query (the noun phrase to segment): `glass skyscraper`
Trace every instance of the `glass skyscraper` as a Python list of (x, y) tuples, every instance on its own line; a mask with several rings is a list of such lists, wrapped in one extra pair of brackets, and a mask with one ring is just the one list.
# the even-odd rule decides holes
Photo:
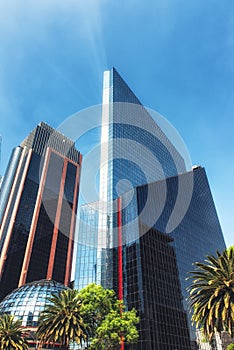
[[(102, 121), (101, 138), (100, 175), (100, 199), (98, 232), (98, 251), (97, 274), (97, 282), (104, 284), (106, 279), (106, 287), (112, 287), (110, 272), (110, 248), (114, 247), (117, 243), (118, 236), (117, 231), (116, 213), (117, 207), (116, 200), (119, 196), (128, 191), (136, 186), (165, 178), (186, 171), (185, 163), (183, 158), (151, 116), (115, 69), (104, 72)], [(107, 271), (104, 271), (108, 265)]]
[(4, 178), (1, 189), (0, 204), (0, 300), (14, 289), (32, 281), (44, 279), (54, 280), (67, 286), (70, 284), (74, 234), (78, 196), (81, 160), (81, 155), (75, 148), (72, 141), (43, 122), (36, 127), (20, 145), (13, 150)]
[[(181, 177), (183, 177), (183, 184), (189, 183), (193, 178), (193, 193), (187, 212), (181, 216), (180, 223), (171, 231), (170, 236), (173, 240), (171, 244), (175, 250), (176, 257), (182, 294), (183, 308), (187, 311), (189, 320), (190, 318), (187, 301), (188, 294), (186, 289), (191, 282), (187, 280), (188, 276), (188, 272), (193, 270), (193, 263), (197, 261), (204, 261), (207, 254), (215, 254), (216, 250), (221, 251), (226, 248), (220, 225), (204, 168), (200, 167), (195, 167), (192, 171), (149, 184), (137, 187), (134, 191), (134, 200), (128, 206), (124, 205), (129, 202), (128, 193), (125, 194), (120, 198), (123, 208), (120, 212), (121, 218), (122, 250), (116, 249), (116, 254), (120, 260), (119, 254), (121, 254), (122, 266), (118, 266), (116, 275), (120, 277), (116, 278), (115, 289), (122, 288), (124, 299), (128, 305), (136, 307), (143, 316), (145, 312), (144, 309), (148, 307), (156, 320), (158, 293), (157, 288), (154, 287), (156, 283), (160, 283), (162, 275), (156, 273), (158, 262), (157, 254), (154, 254), (154, 242), (157, 232), (166, 232), (168, 223), (174, 208), (178, 194), (178, 184)], [(155, 219), (154, 212), (161, 208), (161, 197), (166, 185), (167, 191), (163, 209), (153, 225), (152, 223)], [(145, 208), (149, 192), (151, 192), (154, 201), (149, 204), (150, 210), (145, 211)], [(194, 342), (196, 337), (195, 328), (191, 326), (191, 321), (189, 321), (191, 338)], [(167, 285), (161, 288), (161, 293), (167, 295), (169, 286), (169, 281)], [(187, 185), (179, 189), (186, 194)], [(150, 305), (148, 298), (150, 293), (151, 303), (156, 305)], [(147, 239), (148, 245), (146, 250), (144, 242)], [(134, 250), (135, 258), (133, 263), (132, 255)], [(168, 263), (166, 260), (164, 269), (167, 269)], [(168, 270), (168, 279), (172, 279)], [(143, 291), (136, 296), (136, 291)], [(137, 216), (137, 223), (133, 222)], [(176, 288), (176, 283), (174, 283), (174, 291)], [(183, 208), (180, 208), (182, 213), (184, 213)], [(161, 349), (159, 346), (154, 349)], [(178, 210), (177, 215), (181, 215)], [(147, 278), (143, 275), (147, 273)], [(168, 301), (168, 308), (170, 304)]]
[[(188, 271), (192, 269), (192, 262), (204, 260), (206, 255), (225, 248), (225, 244), (204, 168), (199, 167), (187, 169), (184, 159), (120, 76), (115, 69), (104, 73), (103, 105), (101, 143), (100, 172), (100, 202), (82, 205), (78, 242), (75, 287), (80, 288), (92, 281), (114, 289), (129, 308), (135, 306), (141, 317), (140, 330), (140, 340), (135, 348), (141, 350), (150, 349), (155, 350), (190, 349), (188, 338), (186, 291)], [(193, 328), (190, 328), (190, 338), (194, 340)]]
[[(105, 200), (107, 197), (108, 205), (120, 195), (128, 190), (130, 185), (128, 181), (132, 184), (130, 188), (141, 184), (148, 183), (186, 171), (184, 160), (176, 149), (154, 120), (114, 68), (110, 71), (104, 72), (103, 103), (102, 122), (101, 145), (100, 191), (101, 199)], [(120, 182), (121, 179), (128, 180), (124, 182)]]

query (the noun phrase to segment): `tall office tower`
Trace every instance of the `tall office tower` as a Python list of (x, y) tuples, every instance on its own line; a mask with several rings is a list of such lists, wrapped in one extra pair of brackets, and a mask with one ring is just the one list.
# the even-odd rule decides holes
[[(120, 211), (118, 215), (121, 217), (119, 230), (121, 234), (122, 248), (115, 248), (115, 253), (118, 258), (118, 265), (115, 269), (115, 290), (122, 290), (123, 297), (128, 306), (135, 307), (140, 313), (142, 321), (141, 329), (148, 329), (148, 332), (156, 332), (157, 327), (154, 326), (152, 318), (166, 324), (158, 315), (158, 302), (159, 294), (167, 299), (168, 308), (176, 296), (167, 297), (171, 287), (169, 281), (159, 290), (154, 286), (162, 280), (166, 281), (166, 274), (171, 282), (170, 267), (166, 259), (164, 263), (165, 275), (157, 272), (159, 261), (157, 255), (154, 251), (157, 230), (165, 234), (178, 197), (178, 190), (186, 196), (187, 184), (193, 180), (193, 193), (187, 211), (183, 211), (180, 203), (177, 213), (178, 217), (182, 213), (179, 224), (173, 229), (170, 235), (173, 239), (172, 244), (175, 250), (183, 299), (183, 307), (187, 311), (190, 327), (190, 336), (192, 341), (196, 340), (195, 328), (191, 326), (191, 321), (187, 301), (188, 293), (186, 289), (192, 281), (187, 280), (189, 271), (194, 269), (193, 265), (194, 261), (204, 261), (207, 254), (215, 254), (216, 250), (223, 251), (225, 243), (205, 171), (203, 167), (196, 167), (192, 171), (149, 184), (137, 187), (134, 191), (134, 195), (127, 193), (120, 197)], [(155, 200), (147, 204), (149, 197), (149, 191)], [(185, 185), (179, 188), (179, 180)], [(129, 194), (133, 199), (129, 205)], [(140, 338), (144, 342), (144, 332)], [(156, 346), (152, 349), (165, 349)], [(147, 249), (143, 241), (147, 240)], [(166, 196), (161, 195), (165, 192)], [(160, 253), (163, 254), (163, 248)]]
[(122, 280), (120, 274), (118, 280), (118, 287), (123, 289), (123, 298), (129, 309), (135, 308), (140, 316), (139, 335), (139, 340), (134, 349), (141, 350), (145, 349), (164, 350), (174, 349), (187, 350), (190, 348), (190, 341), (187, 315), (184, 309), (181, 296), (181, 290), (177, 265), (174, 249), (172, 245), (173, 240), (168, 234), (163, 234), (151, 227), (136, 241), (123, 246), (122, 253), (122, 260), (119, 255), (117, 260), (122, 261), (122, 267), (119, 266), (118, 275), (122, 269)]
[[(187, 332), (184, 317), (180, 329), (176, 330), (175, 319), (169, 317), (165, 319), (160, 315), (159, 288), (165, 308), (168, 300), (168, 307), (182, 315), (187, 306), (185, 301), (188, 271), (193, 269), (192, 262), (204, 260), (206, 254), (213, 254), (218, 249), (223, 251), (225, 244), (204, 169), (199, 167), (193, 170), (186, 168), (182, 157), (116, 71), (112, 70), (104, 73), (103, 111), (102, 122), (100, 184), (100, 202), (83, 205), (78, 241), (76, 279), (75, 286), (80, 289), (92, 280), (106, 287), (115, 289), (120, 299), (124, 299), (128, 307), (135, 306), (141, 315), (140, 340), (136, 349), (168, 350), (178, 348), (191, 349), (187, 344)], [(176, 288), (176, 295), (168, 297), (169, 282), (165, 277), (175, 267), (168, 267), (165, 256), (169, 253), (168, 246), (173, 245), (175, 250), (184, 305), (177, 303), (180, 287)], [(158, 327), (168, 327), (167, 343), (161, 341), (163, 330), (160, 336), (156, 332), (156, 323), (152, 320), (156, 320)], [(162, 272), (158, 266), (159, 259), (165, 259), (163, 264), (167, 270)], [(175, 340), (174, 334), (183, 330), (182, 338)], [(164, 233), (165, 241), (163, 246), (157, 242)], [(168, 233), (174, 242), (167, 242)], [(175, 299), (175, 305), (170, 304), (170, 298)], [(191, 327), (191, 339), (195, 338)], [(175, 328), (169, 330), (173, 321)], [(165, 285), (160, 278), (166, 280)]]
[[(98, 231), (97, 246), (96, 282), (101, 284), (109, 288), (113, 288), (111, 265), (112, 267), (112, 248), (116, 243), (117, 236), (116, 231), (116, 205), (115, 201), (118, 196), (138, 185), (148, 183), (186, 171), (185, 163), (182, 157), (148, 112), (114, 68), (109, 71), (104, 71), (102, 120), (101, 139), (100, 180), (100, 197), (98, 221), (94, 225)], [(82, 219), (78, 241), (78, 260), (80, 251), (86, 251), (86, 255), (91, 248), (92, 255), (92, 249), (88, 240), (84, 243), (85, 232), (90, 231), (89, 227), (84, 228), (90, 224), (89, 215), (92, 205), (82, 207)], [(83, 286), (83, 282), (79, 283), (79, 277), (77, 276), (75, 284), (78, 287)], [(79, 275), (79, 264), (78, 262), (77, 273)]]
[[(141, 208), (141, 197), (137, 197), (140, 188), (134, 189), (134, 195), (131, 204), (126, 206), (133, 194), (127, 192), (117, 199), (119, 209), (118, 216), (118, 233), (120, 246), (110, 249), (112, 261), (108, 267), (109, 276), (112, 272), (111, 281), (119, 299), (123, 300), (129, 310), (135, 308), (140, 318), (138, 343), (134, 345), (134, 350), (166, 350), (175, 349), (186, 350), (190, 349), (190, 342), (187, 315), (183, 305), (179, 275), (174, 247), (172, 246), (173, 238), (145, 224), (136, 218)], [(97, 229), (96, 224), (100, 209), (97, 203), (92, 203), (81, 207), (81, 223), (79, 232), (82, 237), (79, 242), (76, 277), (77, 287), (81, 289), (91, 282), (97, 282), (98, 251), (97, 246)], [(101, 280), (109, 277), (103, 274)], [(142, 186), (146, 191), (146, 185)], [(102, 253), (107, 252), (103, 249)]]
[[(107, 200), (108, 204), (130, 188), (138, 185), (155, 181), (186, 171), (185, 163), (182, 157), (148, 112), (143, 106), (114, 68), (104, 73), (103, 102), (101, 144), (100, 192), (101, 199)], [(126, 181), (120, 182), (121, 178)]]
[(110, 250), (116, 243), (117, 238), (116, 227), (115, 202), (116, 198), (125, 192), (136, 186), (165, 178), (186, 171), (185, 163), (182, 157), (148, 112), (120, 76), (114, 68), (112, 70), (104, 72), (103, 101), (101, 143), (100, 176), (100, 199), (102, 207), (99, 214), (99, 220), (97, 277), (97, 281), (108, 287), (112, 287), (111, 274), (110, 268), (106, 269), (106, 266), (110, 266), (109, 260), (112, 260)]
[[(138, 311), (141, 319), (139, 330), (140, 336), (138, 345), (134, 348), (138, 350), (151, 349), (155, 350), (182, 349), (190, 349), (188, 342), (188, 328), (190, 332), (190, 339), (192, 344), (196, 342), (196, 331), (191, 322), (187, 301), (188, 294), (186, 289), (191, 282), (187, 279), (189, 271), (194, 269), (193, 265), (194, 261), (204, 261), (207, 254), (215, 254), (216, 250), (222, 251), (225, 247), (225, 243), (204, 167), (195, 167), (192, 171), (151, 183), (139, 186), (119, 197), (116, 202), (118, 242), (110, 251), (112, 259), (108, 266), (109, 276), (113, 287), (120, 299), (124, 301), (130, 310), (133, 306)], [(97, 239), (98, 235), (97, 224), (97, 218), (100, 212), (99, 203), (91, 203), (82, 207), (79, 247), (77, 259), (77, 287), (82, 288), (91, 282), (98, 282), (97, 273), (98, 258)], [(178, 196), (183, 199), (188, 193), (188, 185), (193, 181), (193, 190), (187, 210), (183, 208), (184, 201), (177, 203)], [(165, 233), (177, 205), (177, 224), (170, 234)], [(102, 273), (101, 280), (108, 278), (108, 274)], [(175, 251), (176, 263), (172, 258)], [(188, 316), (189, 324), (185, 315), (185, 310)], [(103, 254), (107, 251), (103, 249)]]
[(73, 247), (73, 240), (75, 225), (79, 187), (79, 182), (81, 162), (81, 155), (75, 148), (72, 141), (43, 122), (36, 127), (20, 145), (13, 150), (3, 181), (0, 199), (0, 221), (1, 225), (0, 232), (0, 300), (7, 294), (17, 287), (36, 280), (47, 279), (52, 279), (67, 286), (70, 282)]

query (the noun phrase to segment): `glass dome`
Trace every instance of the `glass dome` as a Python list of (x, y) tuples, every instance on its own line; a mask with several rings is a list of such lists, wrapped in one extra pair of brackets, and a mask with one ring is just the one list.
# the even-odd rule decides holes
[(11, 314), (18, 318), (22, 320), (22, 326), (27, 326), (36, 327), (38, 324), (38, 319), (41, 311), (43, 311), (46, 303), (48, 303), (47, 298), (51, 296), (51, 294), (58, 294), (59, 292), (68, 288), (61, 284), (52, 280), (40, 280), (22, 286), (16, 289), (6, 296), (0, 304), (0, 314), (6, 313)]

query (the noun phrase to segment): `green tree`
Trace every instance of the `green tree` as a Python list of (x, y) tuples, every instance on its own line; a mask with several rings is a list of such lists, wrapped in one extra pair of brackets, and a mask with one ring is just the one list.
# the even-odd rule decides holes
[(90, 349), (97, 350), (113, 350), (118, 349), (123, 339), (125, 344), (133, 344), (137, 342), (139, 335), (136, 326), (139, 322), (139, 317), (136, 316), (136, 312), (134, 309), (130, 311), (123, 311), (123, 303), (117, 303), (118, 308), (115, 308), (108, 313), (104, 319), (97, 328), (94, 337), (91, 342)]
[(21, 325), (21, 321), (16, 319), (14, 319), (14, 316), (7, 314), (3, 314), (0, 318), (0, 350), (14, 350), (12, 349), (20, 350), (24, 350), (28, 349), (27, 341), (26, 340), (27, 332)]
[(136, 325), (139, 323), (139, 317), (136, 316), (136, 312), (134, 309), (130, 311), (125, 311), (125, 307), (123, 303), (118, 300), (114, 290), (105, 289), (101, 286), (93, 283), (79, 291), (79, 298), (82, 302), (82, 314), (85, 320), (87, 326), (90, 331), (89, 335), (90, 340), (88, 348), (97, 350), (106, 349), (104, 350), (115, 349), (121, 342), (123, 337), (126, 344), (131, 344), (136, 342), (138, 338), (138, 333)]
[(227, 350), (234, 350), (234, 343), (230, 344), (227, 346)]
[(215, 332), (228, 331), (232, 337), (233, 335), (234, 327), (234, 245), (221, 253), (217, 252), (217, 257), (213, 256), (208, 256), (204, 263), (195, 262), (196, 270), (191, 272), (190, 273), (193, 280), (192, 284), (188, 289), (190, 293), (189, 300), (191, 309), (193, 312), (192, 318), (198, 327), (202, 327), (205, 335), (211, 340)]
[(97, 328), (101, 323), (104, 319), (107, 314), (116, 307), (117, 299), (115, 292), (113, 290), (105, 289), (101, 286), (94, 283), (92, 283), (79, 291), (79, 299), (81, 300), (82, 304), (81, 312), (86, 324), (87, 328), (89, 329), (89, 333), (90, 337), (94, 336)]
[(46, 306), (44, 310), (41, 314), (39, 318), (39, 324), (37, 332), (37, 335), (41, 345), (47, 343), (51, 343), (53, 344), (58, 343), (61, 347), (68, 348), (70, 342), (75, 342), (79, 344), (83, 342), (86, 338), (87, 332), (81, 312), (82, 303), (79, 299), (78, 291), (69, 289), (61, 291), (59, 295), (52, 295), (52, 297), (48, 298), (49, 303)]

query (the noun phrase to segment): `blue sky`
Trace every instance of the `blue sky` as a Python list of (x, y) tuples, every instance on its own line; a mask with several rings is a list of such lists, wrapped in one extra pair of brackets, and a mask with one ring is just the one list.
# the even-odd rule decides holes
[(234, 0), (129, 0), (125, 1), (89, 0), (40, 0), (8, 1), (0, 0), (0, 107), (2, 144), (1, 173), (3, 173), (13, 147), (19, 144), (38, 122), (44, 120), (55, 128), (74, 113), (84, 108), (101, 103), (102, 83), (103, 71), (115, 66), (144, 105), (157, 111), (171, 122), (185, 141), (193, 163), (205, 166), (220, 219), (227, 245), (234, 244), (233, 234), (234, 228), (234, 190), (233, 182), (234, 164), (233, 160), (234, 144)]

